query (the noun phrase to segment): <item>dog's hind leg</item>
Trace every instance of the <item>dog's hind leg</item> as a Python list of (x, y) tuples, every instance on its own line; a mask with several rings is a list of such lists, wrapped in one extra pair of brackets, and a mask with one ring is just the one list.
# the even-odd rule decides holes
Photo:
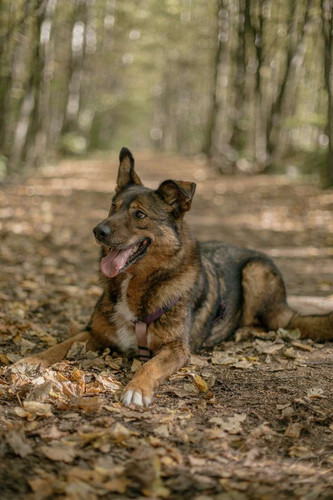
[(242, 326), (249, 326), (258, 323), (267, 328), (273, 330), (280, 328), (300, 329), (302, 338), (310, 338), (317, 341), (333, 340), (333, 312), (325, 315), (308, 315), (302, 316), (291, 309), (287, 303), (285, 287), (282, 277), (273, 263), (269, 260), (256, 259), (251, 261), (245, 265), (242, 271), (242, 287), (243, 295)]
[(316, 341), (320, 342), (328, 340), (333, 340), (333, 311), (329, 313), (324, 315), (301, 315), (295, 312), (288, 326), (290, 328), (297, 328), (300, 330), (302, 338), (310, 338)]

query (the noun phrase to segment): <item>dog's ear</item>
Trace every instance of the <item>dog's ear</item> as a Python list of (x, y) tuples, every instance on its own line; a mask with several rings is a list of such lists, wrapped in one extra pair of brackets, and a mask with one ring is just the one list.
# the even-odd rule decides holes
[(143, 185), (139, 177), (136, 173), (134, 167), (134, 159), (132, 154), (130, 150), (124, 147), (120, 150), (119, 160), (120, 162), (118, 172), (116, 189), (116, 193), (118, 193), (127, 186), (132, 185)]
[(190, 210), (193, 197), (195, 192), (196, 184), (192, 182), (176, 181), (170, 180), (166, 180), (158, 187), (157, 193), (166, 203), (172, 207), (174, 215), (177, 217), (180, 216), (184, 212)]

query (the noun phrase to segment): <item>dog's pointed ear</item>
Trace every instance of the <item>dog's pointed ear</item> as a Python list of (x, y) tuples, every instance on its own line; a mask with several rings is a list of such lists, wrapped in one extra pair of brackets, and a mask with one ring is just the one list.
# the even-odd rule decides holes
[(132, 185), (143, 185), (139, 177), (136, 173), (134, 167), (134, 159), (132, 154), (130, 150), (124, 147), (120, 150), (119, 159), (120, 162), (118, 172), (116, 189), (116, 193), (118, 193), (127, 186)]
[(195, 192), (196, 184), (192, 182), (176, 181), (170, 180), (166, 180), (158, 187), (157, 193), (162, 199), (165, 202), (172, 207), (175, 216), (177, 217), (183, 214), (183, 212), (190, 210), (192, 202), (193, 197)]

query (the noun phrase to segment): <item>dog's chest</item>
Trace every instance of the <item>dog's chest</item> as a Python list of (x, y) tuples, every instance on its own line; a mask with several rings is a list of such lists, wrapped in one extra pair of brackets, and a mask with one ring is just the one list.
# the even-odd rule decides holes
[(129, 276), (124, 279), (121, 286), (121, 293), (116, 306), (113, 318), (116, 328), (118, 340), (119, 348), (124, 352), (132, 350), (137, 350), (137, 341), (135, 333), (135, 328), (134, 324), (137, 319), (129, 307), (127, 297), (127, 291), (129, 282), (131, 277)]

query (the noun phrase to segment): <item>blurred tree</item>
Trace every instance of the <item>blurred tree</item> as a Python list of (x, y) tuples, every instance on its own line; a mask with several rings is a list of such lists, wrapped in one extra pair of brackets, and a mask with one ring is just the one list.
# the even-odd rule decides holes
[(290, 161), (298, 164), (301, 171), (305, 158), (316, 153), (321, 160), (327, 152), (326, 173), (333, 184), (332, 65), (332, 0), (215, 0), (211, 2), (187, 0), (72, 0), (2, 0), (0, 6), (0, 168), (18, 169), (25, 164), (39, 164), (55, 152), (81, 154), (93, 149), (117, 148), (124, 143), (137, 147), (152, 147), (162, 150), (175, 150), (187, 154), (204, 153), (214, 166), (225, 172), (239, 171), (254, 172)]
[(333, 186), (333, 0), (321, 0), (322, 18), (322, 27), (324, 42), (324, 71), (325, 83), (327, 94), (327, 121), (326, 126), (328, 141), (327, 168), (327, 175), (329, 184)]

